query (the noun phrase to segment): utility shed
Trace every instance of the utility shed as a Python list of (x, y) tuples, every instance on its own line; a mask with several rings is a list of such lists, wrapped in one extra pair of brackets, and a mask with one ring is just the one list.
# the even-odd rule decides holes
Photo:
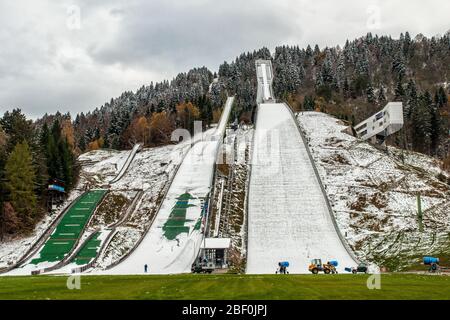
[(224, 269), (228, 267), (228, 251), (231, 246), (231, 238), (205, 238), (202, 242), (200, 255), (199, 257), (200, 263), (203, 267), (207, 266), (208, 268), (219, 269)]

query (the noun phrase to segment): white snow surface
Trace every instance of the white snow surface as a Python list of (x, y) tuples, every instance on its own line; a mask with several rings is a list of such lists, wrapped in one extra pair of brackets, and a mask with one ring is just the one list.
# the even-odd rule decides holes
[[(203, 238), (204, 220), (201, 228), (197, 230), (193, 228), (201, 216), (202, 207), (207, 196), (211, 189), (215, 161), (219, 145), (224, 133), (234, 98), (228, 98), (221, 119), (216, 130), (211, 133), (205, 133), (203, 140), (196, 143), (189, 151), (182, 163), (171, 185), (160, 209), (148, 232), (142, 242), (130, 256), (121, 263), (109, 270), (95, 272), (103, 274), (142, 274), (144, 270), (144, 264), (148, 265), (150, 274), (169, 274), (190, 272), (191, 266), (197, 255)], [(189, 228), (189, 232), (180, 234), (173, 240), (167, 239), (164, 234), (163, 227), (169, 217), (178, 197), (187, 192), (195, 199), (189, 200), (190, 207), (186, 210), (186, 221), (184, 226)]]
[(323, 194), (297, 127), (285, 104), (259, 104), (255, 136), (249, 192), (247, 274), (274, 274), (280, 261), (289, 261), (289, 273), (308, 273), (308, 266), (311, 259), (320, 258), (324, 262), (333, 259), (339, 262), (338, 271), (343, 272), (345, 267), (355, 266), (355, 262), (346, 250), (339, 237), (334, 226)]
[(130, 153), (126, 161), (122, 166), (118, 174), (114, 179), (110, 181), (110, 183), (114, 183), (121, 179), (129, 167), (139, 149), (141, 148), (141, 144), (135, 144)]

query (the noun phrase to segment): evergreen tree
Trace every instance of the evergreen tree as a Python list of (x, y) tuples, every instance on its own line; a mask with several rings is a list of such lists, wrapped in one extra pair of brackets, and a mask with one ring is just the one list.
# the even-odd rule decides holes
[(351, 94), (351, 91), (349, 82), (347, 77), (346, 76), (344, 81), (343, 88), (343, 95), (345, 99), (346, 99), (350, 98)]
[(439, 87), (439, 88), (435, 95), (435, 102), (436, 106), (440, 109), (447, 105), (448, 102), (448, 98), (443, 87)]
[(61, 179), (62, 175), (62, 170), (59, 159), (58, 145), (58, 141), (56, 140), (52, 129), (52, 132), (49, 137), (48, 140), (46, 147), (46, 153), (47, 165), (48, 173), (50, 178), (54, 178)]
[(376, 99), (375, 95), (374, 90), (370, 82), (366, 90), (367, 100), (367, 102), (372, 103), (372, 104), (376, 102)]
[(405, 94), (405, 92), (403, 88), (402, 82), (399, 78), (399, 82), (398, 80), (395, 90), (395, 101), (402, 101)]
[(418, 101), (417, 90), (415, 84), (413, 80), (410, 80), (408, 83), (406, 92), (407, 96), (407, 100), (405, 105), (404, 108), (404, 113), (405, 119), (410, 119), (412, 114), (417, 106)]
[(72, 151), (72, 147), (68, 141), (67, 136), (63, 136), (59, 121), (55, 120), (49, 133), (47, 126), (44, 126), (40, 138), (41, 143), (45, 146), (45, 155), (47, 166), (48, 177), (53, 179), (64, 180), (66, 188), (68, 191), (73, 186), (75, 167), (75, 156)]
[(305, 53), (306, 53), (306, 57), (310, 59), (310, 57), (311, 59), (313, 55), (313, 51), (310, 45), (308, 43)]
[(422, 102), (426, 107), (429, 113), (429, 130), (430, 146), (430, 150), (431, 154), (435, 155), (437, 151), (439, 145), (441, 133), (441, 123), (440, 114), (437, 106), (432, 102), (431, 94), (426, 90), (424, 94), (421, 98)]
[(44, 123), (44, 124), (41, 131), (40, 140), (40, 145), (42, 146), (46, 146), (48, 143), (50, 135), (50, 131), (48, 127), (47, 123)]
[(55, 141), (56, 142), (58, 142), (61, 138), (61, 128), (60, 123), (58, 119), (56, 119), (53, 123), (51, 130), (51, 134)]
[(344, 86), (344, 82), (346, 79), (346, 73), (345, 75), (346, 70), (345, 61), (345, 57), (342, 53), (341, 55), (340, 53), (338, 63), (336, 70), (336, 80), (338, 88), (342, 90)]
[(441, 120), (440, 116), (439, 111), (436, 106), (433, 104), (429, 106), (430, 110), (430, 150), (432, 155), (436, 155), (437, 153), (438, 147), (440, 142), (442, 129), (441, 126)]
[(412, 115), (412, 137), (413, 145), (414, 149), (424, 153), (428, 152), (430, 148), (430, 137), (432, 121), (430, 111), (431, 97), (428, 93), (421, 96), (418, 103), (417, 107), (413, 110)]
[(50, 133), (47, 123), (44, 123), (41, 130), (38, 141), (35, 148), (36, 150), (32, 152), (33, 164), (35, 168), (36, 176), (36, 191), (38, 196), (41, 200), (45, 199), (47, 192), (48, 173), (47, 160), (47, 146)]
[(403, 46), (403, 54), (405, 58), (409, 58), (410, 57), (410, 53), (412, 44), (411, 38), (409, 33), (408, 30), (405, 34), (404, 39), (402, 44)]
[(379, 105), (383, 106), (385, 104), (387, 100), (383, 86), (380, 86), (378, 94), (378, 101)]
[(27, 227), (31, 227), (36, 215), (36, 196), (34, 192), (35, 182), (35, 174), (32, 162), (31, 152), (27, 142), (25, 141), (22, 143), (18, 143), (9, 156), (5, 168), (6, 183), (5, 185), (8, 192), (10, 201), (18, 216), (22, 223)]
[[(83, 152), (85, 151), (87, 146), (86, 142), (85, 135), (83, 135), (79, 138), (78, 143), (78, 147), (82, 153)], [(105, 147), (107, 147), (109, 146), (106, 146), (107, 136), (105, 138)]]
[(27, 119), (20, 109), (15, 109), (11, 112), (7, 111), (4, 115), (0, 120), (0, 125), (9, 137), (8, 141), (7, 150), (10, 153), (17, 143), (21, 143), (25, 140), (30, 144), (32, 143), (33, 137), (32, 121)]
[(315, 109), (315, 101), (313, 97), (307, 95), (306, 97), (305, 95), (303, 106), (303, 110), (310, 111), (314, 111)]
[(60, 139), (59, 144), (59, 150), (60, 158), (62, 173), (62, 177), (65, 182), (66, 188), (70, 190), (73, 185), (73, 175), (74, 157), (70, 149), (70, 146), (66, 138), (62, 139)]
[(403, 79), (406, 74), (406, 66), (403, 57), (399, 55), (397, 55), (394, 59), (392, 65), (392, 69), (396, 74), (398, 79)]

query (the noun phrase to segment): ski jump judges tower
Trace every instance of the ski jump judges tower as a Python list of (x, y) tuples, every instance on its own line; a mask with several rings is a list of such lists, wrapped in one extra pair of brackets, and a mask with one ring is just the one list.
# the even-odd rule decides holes
[(355, 129), (358, 137), (364, 140), (372, 139), (373, 144), (377, 142), (382, 143), (385, 141), (386, 137), (398, 131), (402, 128), (404, 124), (402, 102), (389, 102), (383, 109), (355, 126)]
[(268, 102), (275, 102), (274, 96), (272, 88), (273, 77), (273, 73), (272, 64), (270, 60), (256, 60), (255, 65), (256, 65), (257, 79), (258, 83), (257, 90), (257, 104)]

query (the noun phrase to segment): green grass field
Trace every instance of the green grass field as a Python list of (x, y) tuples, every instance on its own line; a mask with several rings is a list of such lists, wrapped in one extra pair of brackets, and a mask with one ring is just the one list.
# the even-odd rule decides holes
[(445, 299), (450, 300), (450, 276), (440, 276), (404, 274), (382, 274), (381, 279), (381, 290), (369, 290), (366, 285), (368, 275), (266, 275), (262, 276), (250, 275), (183, 275), (161, 276), (81, 276), (81, 289), (68, 290), (66, 285), (67, 277), (61, 276), (54, 276), (0, 277), (0, 299)]

